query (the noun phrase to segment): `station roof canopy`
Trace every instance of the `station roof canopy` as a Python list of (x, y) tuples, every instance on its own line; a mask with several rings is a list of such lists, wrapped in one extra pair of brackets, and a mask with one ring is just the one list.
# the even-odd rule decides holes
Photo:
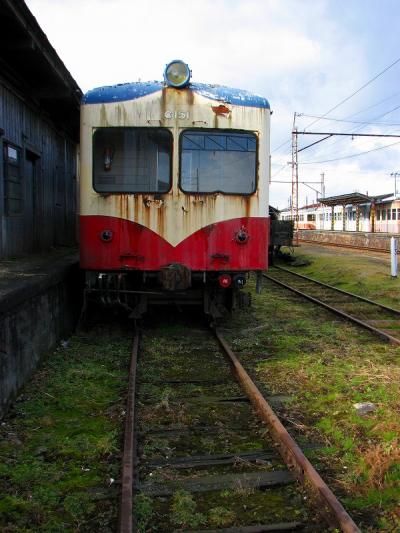
[(25, 99), (51, 119), (60, 130), (66, 131), (76, 142), (79, 138), (79, 119), (82, 94), (81, 90), (50, 43), (34, 17), (23, 0), (0, 0), (0, 72), (3, 79)]
[(370, 203), (375, 200), (375, 198), (356, 192), (335, 196), (319, 199), (320, 203), (327, 206), (344, 205), (352, 204), (353, 205), (361, 204)]

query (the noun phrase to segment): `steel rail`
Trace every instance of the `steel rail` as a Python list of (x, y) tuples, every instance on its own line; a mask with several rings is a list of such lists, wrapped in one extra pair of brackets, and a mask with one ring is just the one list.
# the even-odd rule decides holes
[(122, 477), (121, 498), (119, 520), (119, 533), (132, 533), (135, 527), (133, 513), (133, 481), (135, 454), (134, 433), (135, 400), (136, 378), (136, 374), (139, 340), (139, 333), (136, 331), (133, 343), (129, 372), (129, 376), (125, 423), (124, 446), (122, 461)]
[(322, 505), (322, 511), (333, 527), (340, 527), (343, 533), (361, 533), (361, 531), (305, 456), (293, 438), (289, 434), (237, 358), (218, 330), (214, 329), (216, 337), (223, 351), (227, 356), (237, 378), (242, 387), (248, 396), (252, 404), (262, 420), (266, 422), (273, 438), (278, 443), (278, 450), (289, 469), (293, 470), (297, 478), (311, 492), (313, 497)]
[(280, 285), (293, 292), (316, 304), (325, 308), (339, 316), (349, 321), (353, 322), (362, 327), (382, 337), (386, 340), (392, 344), (400, 345), (400, 340), (371, 325), (328, 304), (303, 292), (283, 282), (278, 280), (273, 277), (263, 273), (263, 277), (270, 280), (279, 285)]
[[(299, 236), (299, 242), (321, 245), (322, 246), (330, 246), (335, 247), (352, 249), (359, 250), (363, 250), (380, 253), (391, 254), (390, 249), (384, 249), (369, 247), (360, 246), (343, 243), (339, 244), (340, 243), (326, 242), (322, 242), (311, 240), (304, 239)], [(400, 254), (400, 250), (398, 250), (396, 254)]]
[(358, 295), (350, 292), (325, 283), (307, 276), (292, 271), (286, 268), (275, 265), (272, 268), (286, 272), (298, 277), (314, 283), (321, 286), (331, 289), (335, 291), (354, 298), (376, 306), (395, 314), (400, 315), (400, 310), (390, 307), (380, 303)]

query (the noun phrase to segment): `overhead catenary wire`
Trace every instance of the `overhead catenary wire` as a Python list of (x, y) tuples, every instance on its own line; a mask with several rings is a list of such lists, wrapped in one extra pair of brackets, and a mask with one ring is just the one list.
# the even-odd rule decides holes
[(286, 141), (285, 141), (277, 147), (272, 149), (271, 152), (272, 153), (278, 150), (285, 145), (290, 143), (291, 141), (291, 139), (290, 139)]
[(289, 163), (285, 163), (282, 167), (273, 174), (271, 175), (271, 179), (276, 176), (286, 168), (287, 168), (288, 164)]
[[(400, 126), (400, 123), (373, 122), (371, 121), (355, 121), (344, 119), (334, 118), (330, 118), (321, 116), (305, 114), (303, 113), (296, 115), (300, 117), (317, 118), (327, 121), (339, 122), (356, 124), (369, 125), (395, 126)], [(398, 109), (400, 106), (397, 106), (394, 110)], [(391, 110), (384, 114), (387, 114), (392, 111), (392, 110)]]
[[(306, 129), (319, 120), (325, 117), (332, 111), (338, 107), (343, 103), (351, 98), (360, 92), (364, 88), (374, 81), (388, 70), (399, 62), (400, 62), (400, 58), (399, 58), (379, 73), (356, 91), (349, 96), (323, 115), (317, 117), (317, 120), (305, 127), (304, 129)], [(349, 115), (345, 118), (350, 118), (370, 109), (371, 109), (400, 94), (400, 92), (397, 92), (387, 97), (386, 97), (378, 102)], [(282, 143), (278, 146), (272, 149), (271, 153), (272, 153), (278, 150), (282, 147), (290, 143), (292, 139), (288, 139)], [(394, 111), (396, 108), (384, 114), (377, 117), (384, 116), (390, 112)]]
[(339, 107), (352, 98), (377, 79), (390, 69), (400, 62), (400, 58), (397, 58), (396, 60), (386, 67), (372, 78), (369, 80), (358, 89), (351, 94), (347, 97), (342, 100), (337, 104), (331, 108), (319, 118), (313, 121), (304, 128), (305, 130), (313, 125)]
[(400, 144), (400, 141), (381, 147), (376, 148), (366, 151), (355, 154), (350, 155), (337, 158), (320, 161), (309, 161), (298, 163), (300, 165), (304, 165), (306, 164), (311, 165), (325, 163), (337, 161), (356, 157), (376, 151), (388, 148), (392, 146)]
[[(381, 118), (398, 109), (400, 109), (400, 105), (397, 106), (376, 116), (373, 120), (375, 120)], [(353, 129), (345, 131), (344, 133), (356, 133), (363, 129), (365, 129), (366, 125), (360, 125), (360, 126), (353, 130)], [(339, 142), (344, 139), (342, 137), (338, 137), (334, 142), (330, 144), (330, 148)], [(313, 144), (318, 144), (318, 142), (317, 142)]]

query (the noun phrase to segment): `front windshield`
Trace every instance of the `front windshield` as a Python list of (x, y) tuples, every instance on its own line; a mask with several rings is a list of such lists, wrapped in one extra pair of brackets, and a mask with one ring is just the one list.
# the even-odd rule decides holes
[(94, 189), (98, 192), (111, 193), (115, 192), (126, 193), (142, 192), (147, 193), (165, 193), (171, 188), (171, 170), (172, 134), (168, 129), (156, 128), (107, 127), (95, 129), (93, 140), (93, 181)]
[(256, 191), (257, 139), (255, 134), (246, 132), (190, 130), (186, 130), (181, 135), (180, 174), (180, 186), (184, 192), (193, 193), (209, 193), (218, 192), (234, 194), (250, 194)]

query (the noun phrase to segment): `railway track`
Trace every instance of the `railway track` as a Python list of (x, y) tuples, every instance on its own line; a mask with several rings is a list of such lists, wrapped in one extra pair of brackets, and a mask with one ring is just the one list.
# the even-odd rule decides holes
[[(119, 532), (124, 533), (154, 531), (253, 533), (280, 531), (326, 532), (330, 531), (359, 532), (357, 527), (281, 423), (219, 331), (188, 327), (183, 329), (146, 330), (141, 338), (136, 333), (133, 345), (129, 383), (122, 476), (122, 487)], [(301, 490), (296, 479), (304, 484)]]
[(264, 277), (329, 310), (347, 320), (351, 321), (383, 338), (393, 344), (400, 345), (400, 311), (395, 309), (321, 282), (303, 275), (293, 272), (285, 268), (274, 266)]
[[(299, 238), (298, 241), (300, 243), (312, 244), (317, 245), (330, 247), (343, 248), (358, 250), (374, 252), (387, 254), (391, 254), (390, 248), (386, 249), (382, 248), (362, 246), (348, 244), (344, 243), (322, 242), (310, 240)], [(400, 254), (400, 250), (398, 250), (396, 254)], [(393, 235), (396, 236), (398, 235)]]

